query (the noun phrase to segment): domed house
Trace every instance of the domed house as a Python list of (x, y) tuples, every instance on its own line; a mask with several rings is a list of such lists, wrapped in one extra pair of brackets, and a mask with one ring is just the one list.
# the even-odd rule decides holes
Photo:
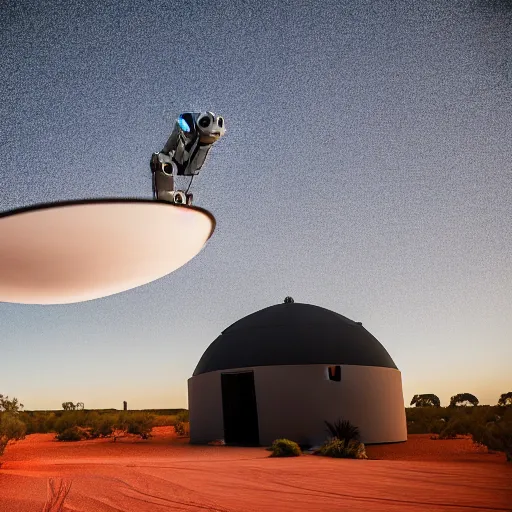
[(382, 344), (359, 323), (322, 307), (294, 302), (288, 298), (284, 303), (268, 307), (245, 317), (230, 326), (207, 348), (188, 383), (191, 443), (204, 443), (223, 438), (227, 444), (252, 445), (269, 445), (275, 438), (287, 438), (303, 444), (318, 445), (324, 442), (327, 435), (325, 421), (333, 422), (344, 419), (359, 427), (362, 442), (367, 444), (405, 442), (407, 435), (401, 373)]

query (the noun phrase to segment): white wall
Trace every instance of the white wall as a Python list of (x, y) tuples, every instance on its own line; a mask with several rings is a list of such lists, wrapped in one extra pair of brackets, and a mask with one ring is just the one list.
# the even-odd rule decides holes
[(220, 373), (253, 370), (254, 374), (261, 444), (268, 445), (279, 436), (315, 445), (324, 441), (327, 435), (324, 420), (333, 422), (340, 418), (349, 420), (360, 429), (362, 442), (369, 443), (398, 442), (407, 440), (405, 413), (400, 371), (394, 369), (362, 366), (342, 366), (341, 382), (327, 380), (326, 365), (291, 365), (287, 366), (268, 366), (213, 372), (196, 376), (189, 380), (189, 401), (191, 428), (191, 441), (202, 442), (223, 437), (221, 382)]
[(223, 416), (220, 372), (213, 372), (203, 374), (193, 377), (188, 380), (188, 393), (191, 442), (206, 443), (210, 441), (224, 438)]
[(402, 386), (401, 373), (395, 369), (360, 366), (344, 366), (342, 370), (342, 380), (345, 384), (342, 394), (342, 409), (347, 411), (349, 415), (348, 419), (354, 424), (360, 426), (362, 441), (368, 443), (407, 441), (407, 430)]

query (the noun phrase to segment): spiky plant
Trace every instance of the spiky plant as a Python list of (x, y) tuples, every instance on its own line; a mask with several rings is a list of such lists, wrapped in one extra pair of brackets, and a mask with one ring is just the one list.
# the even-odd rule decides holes
[(346, 445), (353, 440), (359, 440), (360, 435), (359, 428), (353, 425), (347, 420), (338, 420), (333, 424), (327, 421), (325, 421), (326, 426), (331, 438), (336, 438), (340, 440), (344, 440)]

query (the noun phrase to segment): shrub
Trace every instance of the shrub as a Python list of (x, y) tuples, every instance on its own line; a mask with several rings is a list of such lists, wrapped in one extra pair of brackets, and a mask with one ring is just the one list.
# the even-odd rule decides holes
[(429, 433), (429, 429), (424, 422), (412, 421), (408, 421), (407, 424), (407, 433), (410, 434), (424, 434)]
[(338, 458), (344, 457), (345, 441), (337, 438), (332, 438), (331, 440), (325, 443), (320, 448), (316, 453), (320, 455)]
[(0, 455), (2, 455), (8, 443), (11, 441), (21, 440), (25, 437), (26, 427), (24, 423), (19, 419), (15, 413), (2, 412), (0, 418)]
[(353, 425), (347, 420), (339, 420), (333, 424), (332, 424), (327, 421), (324, 421), (328, 428), (328, 432), (333, 439), (336, 438), (340, 440), (344, 440), (347, 445), (350, 441), (355, 440), (359, 440), (359, 428)]
[[(463, 424), (465, 429), (475, 425), (484, 425), (489, 422), (493, 422), (497, 421), (497, 417), (503, 419), (508, 418), (507, 421), (512, 421), (512, 407), (489, 406), (459, 407), (453, 407), (422, 407), (406, 408), (407, 428), (408, 434), (440, 434), (444, 427), (451, 421), (457, 420)], [(457, 432), (461, 434), (464, 432)]]
[(86, 412), (82, 411), (65, 411), (62, 415), (55, 420), (54, 427), (55, 431), (59, 434), (70, 428), (77, 426), (83, 428), (87, 426), (87, 416)]
[(157, 415), (154, 419), (153, 423), (153, 427), (172, 426), (174, 426), (176, 422), (176, 415)]
[(366, 452), (364, 443), (358, 442), (356, 447), (355, 448), (355, 458), (358, 459), (368, 459)]
[(471, 430), (471, 426), (467, 418), (455, 418), (450, 419), (450, 420), (443, 429), (442, 428), (439, 434), (439, 439), (453, 439), (457, 437), (457, 435), (465, 435), (469, 434)]
[(65, 429), (56, 436), (57, 441), (79, 441), (83, 439), (83, 432), (78, 426), (74, 426)]
[(188, 423), (189, 421), (189, 411), (187, 410), (182, 410), (176, 414), (176, 421), (180, 421), (184, 423)]
[(105, 414), (99, 415), (98, 413), (94, 413), (89, 416), (87, 423), (88, 427), (89, 427), (90, 437), (94, 438), (103, 437), (109, 437), (112, 435), (116, 425), (118, 421), (118, 414)]
[(430, 423), (428, 427), (428, 432), (432, 434), (440, 435), (442, 431), (446, 428), (447, 424), (447, 422), (443, 419), (439, 419), (431, 422)]
[(364, 444), (355, 439), (353, 439), (347, 443), (345, 440), (337, 438), (332, 438), (323, 445), (315, 454), (325, 456), (337, 458), (367, 459), (367, 457)]
[(181, 422), (183, 421), (179, 421), (175, 423), (174, 428), (177, 435), (181, 437), (185, 437), (189, 436), (190, 429), (189, 428), (189, 423)]
[(364, 444), (359, 441), (360, 435), (358, 427), (354, 426), (347, 420), (340, 420), (332, 424), (326, 421), (330, 438), (315, 454), (338, 458), (354, 458), (363, 459), (367, 458), (365, 450)]
[(178, 436), (189, 436), (189, 410), (182, 410), (177, 413), (175, 418), (174, 427), (175, 431)]
[(501, 451), (505, 453), (507, 462), (512, 462), (512, 423), (500, 422), (495, 422), (485, 426), (479, 425), (473, 426), (471, 434), (474, 442), (485, 446), (490, 450), (495, 451)]
[(296, 442), (286, 439), (276, 439), (272, 444), (271, 449), (272, 453), (271, 453), (270, 457), (288, 457), (299, 456), (302, 454), (301, 450), (299, 446)]
[(25, 436), (26, 430), (26, 426), (16, 415), (9, 413), (2, 413), (0, 420), (0, 433), (10, 439), (17, 440), (22, 440)]
[(415, 407), (406, 409), (407, 429), (409, 434), (426, 434), (431, 432), (432, 425), (442, 418), (445, 410), (444, 408), (430, 407)]
[(119, 416), (119, 420), (116, 426), (117, 429), (124, 431), (130, 434), (138, 435), (143, 439), (149, 439), (151, 431), (153, 427), (154, 415), (147, 413), (141, 412), (139, 413), (123, 413)]
[(43, 411), (31, 412), (25, 412), (20, 412), (20, 419), (26, 424), (27, 428), (27, 434), (40, 433), (47, 433), (55, 430), (54, 425), (56, 418), (54, 413), (47, 412)]

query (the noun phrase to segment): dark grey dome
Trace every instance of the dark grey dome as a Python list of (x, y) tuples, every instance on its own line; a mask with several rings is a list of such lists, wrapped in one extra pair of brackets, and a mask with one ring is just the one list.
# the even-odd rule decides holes
[(282, 365), (330, 364), (371, 366), (397, 368), (391, 357), (381, 343), (360, 324), (327, 309), (312, 305), (297, 303), (285, 303), (269, 307), (247, 316), (228, 327), (207, 349), (200, 360), (193, 374), (194, 376), (212, 371), (259, 366)]

